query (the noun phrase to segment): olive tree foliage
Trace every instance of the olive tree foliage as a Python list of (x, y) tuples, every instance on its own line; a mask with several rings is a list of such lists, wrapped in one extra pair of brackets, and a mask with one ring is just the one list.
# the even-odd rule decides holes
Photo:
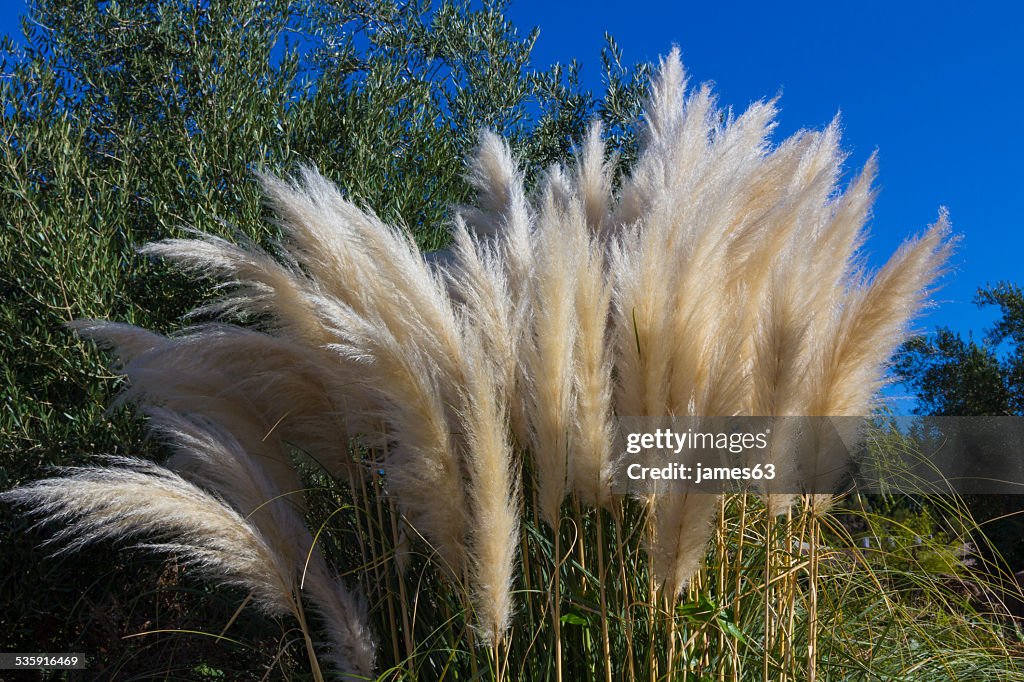
[[(916, 393), (919, 413), (946, 416), (1024, 416), (1024, 292), (1020, 285), (1010, 282), (1000, 282), (978, 288), (973, 303), (982, 308), (995, 308), (1000, 312), (994, 323), (981, 334), (979, 341), (972, 333), (965, 337), (947, 327), (938, 327), (933, 333), (908, 340), (896, 356), (893, 368), (895, 375)], [(977, 543), (982, 547), (992, 546), (1016, 573), (1024, 566), (1024, 495), (985, 496), (976, 494), (966, 499), (976, 519), (983, 524), (985, 540)]]
[[(123, 412), (105, 413), (119, 388), (105, 367), (106, 357), (68, 332), (66, 322), (87, 317), (119, 320), (166, 332), (188, 325), (182, 315), (209, 296), (213, 285), (198, 285), (135, 253), (142, 244), (192, 229), (270, 246), (276, 235), (264, 212), (254, 174), (259, 169), (285, 175), (311, 164), (340, 186), (350, 199), (409, 229), (424, 250), (444, 245), (451, 207), (469, 199), (465, 161), (483, 127), (508, 137), (532, 177), (569, 150), (596, 116), (627, 166), (633, 152), (633, 123), (645, 85), (646, 67), (626, 68), (612, 40), (599, 58), (607, 91), (598, 97), (581, 86), (579, 64), (534, 69), (529, 57), (537, 32), (522, 33), (505, 18), (502, 2), (383, 2), (364, 0), (31, 0), (23, 20), (23, 46), (5, 38), (0, 45), (0, 288), (0, 490), (46, 474), (45, 465), (77, 463), (95, 454), (160, 454), (142, 440), (140, 425)], [(28, 576), (11, 564), (36, 565), (38, 541), (8, 509), (0, 509), (4, 529), (0, 575), (21, 577), (0, 582), (0, 621), (8, 648), (69, 641), (40, 622), (74, 620), (66, 611), (49, 618), (53, 600), (44, 598), (55, 582), (74, 582), (77, 565), (45, 563), (53, 573)]]
[(265, 243), (274, 238), (263, 218), (253, 170), (289, 173), (301, 164), (314, 164), (356, 201), (409, 228), (426, 250), (443, 245), (450, 206), (468, 199), (464, 161), (482, 127), (512, 138), (516, 149), (533, 173), (563, 156), (594, 116), (604, 117), (616, 145), (630, 154), (631, 130), (646, 69), (625, 70), (613, 42), (602, 54), (608, 93), (600, 100), (580, 86), (578, 64), (533, 71), (529, 54), (537, 32), (522, 34), (504, 17), (502, 4), (483, 5), (299, 0), (162, 1), (34, 0), (24, 21), (26, 47), (4, 44), (0, 146), (0, 281), (2, 285), (4, 403), (0, 423), (3, 487), (36, 473), (38, 464), (63, 462), (82, 453), (126, 448), (124, 424), (106, 425), (100, 415), (110, 396), (100, 358), (64, 330), (63, 323), (79, 317), (111, 318), (166, 330), (207, 293), (134, 254), (137, 245), (191, 228)]
[(973, 301), (980, 307), (998, 307), (999, 318), (983, 335), (980, 343), (971, 336), (966, 338), (946, 327), (938, 327), (932, 335), (915, 337), (905, 344), (896, 358), (894, 369), (897, 376), (914, 390), (919, 404), (918, 411), (927, 414), (951, 416), (1024, 416), (1024, 292), (1019, 285), (1007, 281), (979, 288)]

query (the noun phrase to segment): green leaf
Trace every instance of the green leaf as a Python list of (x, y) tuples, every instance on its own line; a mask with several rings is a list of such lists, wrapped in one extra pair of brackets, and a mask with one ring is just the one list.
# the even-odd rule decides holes
[(720, 625), (723, 631), (738, 641), (743, 644), (747, 643), (745, 636), (738, 626), (730, 620), (722, 616), (719, 619)]
[(713, 599), (706, 595), (701, 595), (696, 601), (677, 604), (676, 609), (677, 614), (694, 622), (707, 622), (716, 616), (720, 610), (718, 605)]
[(589, 622), (586, 618), (576, 613), (568, 613), (561, 616), (560, 621), (565, 624), (584, 626), (588, 626)]

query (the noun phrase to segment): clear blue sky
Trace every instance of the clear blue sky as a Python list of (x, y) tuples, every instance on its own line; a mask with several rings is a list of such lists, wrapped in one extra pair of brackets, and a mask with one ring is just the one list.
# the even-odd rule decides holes
[(605, 30), (615, 36), (627, 61), (655, 60), (677, 43), (692, 81), (712, 81), (722, 104), (742, 109), (755, 100), (782, 92), (779, 135), (787, 135), (803, 127), (822, 127), (841, 111), (845, 146), (852, 154), (848, 164), (854, 170), (877, 148), (880, 159), (879, 190), (867, 248), (876, 266), (908, 234), (919, 231), (935, 219), (939, 205), (949, 208), (954, 229), (964, 237), (953, 267), (937, 297), (940, 305), (918, 324), (924, 328), (945, 323), (959, 330), (984, 327), (992, 316), (977, 312), (970, 301), (977, 286), (1003, 279), (1024, 283), (1024, 210), (1024, 120), (1024, 10), (1019, 2), (867, 2), (845, 3), (698, 2), (676, 3), (633, 0), (612, 3), (518, 0), (509, 12), (516, 25), (541, 27), (534, 55), (536, 63), (581, 61), (586, 82), (600, 87), (599, 55)]
[[(792, 2), (662, 3), (645, 0), (619, 0), (615, 3), (520, 0), (511, 5), (509, 16), (524, 31), (536, 25), (542, 29), (533, 57), (537, 66), (575, 58), (583, 64), (585, 83), (600, 90), (599, 54), (605, 30), (616, 36), (627, 62), (654, 60), (678, 43), (693, 81), (714, 81), (721, 103), (740, 110), (753, 100), (782, 92), (779, 135), (787, 135), (802, 127), (821, 127), (841, 110), (850, 169), (857, 169), (876, 147), (880, 155), (880, 190), (867, 246), (875, 266), (906, 237), (935, 220), (939, 206), (948, 206), (955, 230), (964, 236), (961, 248), (938, 296), (939, 306), (920, 322), (922, 329), (944, 323), (962, 331), (982, 328), (992, 317), (976, 311), (969, 301), (978, 285), (1003, 279), (1024, 283), (1024, 269), (1020, 265), (1024, 235), (1021, 204), (1024, 199), (1024, 134), (1020, 119), (1024, 103), (1024, 9), (1014, 2)], [(24, 2), (7, 1), (0, 8), (0, 32), (15, 32)]]

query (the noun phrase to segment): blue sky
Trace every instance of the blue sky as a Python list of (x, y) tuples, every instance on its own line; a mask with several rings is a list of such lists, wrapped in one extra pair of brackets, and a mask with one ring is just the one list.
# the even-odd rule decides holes
[(964, 237), (953, 267), (936, 296), (939, 305), (918, 323), (923, 328), (945, 323), (959, 330), (984, 327), (992, 318), (969, 303), (977, 286), (1003, 279), (1024, 283), (1020, 260), (1024, 243), (1024, 133), (1020, 122), (1024, 100), (1024, 11), (1018, 3), (946, 2), (669, 3), (640, 0), (610, 3), (518, 1), (509, 12), (516, 25), (542, 29), (534, 53), (536, 63), (582, 61), (586, 82), (600, 88), (599, 54), (605, 30), (615, 36), (627, 61), (655, 60), (677, 43), (693, 82), (713, 81), (721, 103), (741, 110), (754, 100), (781, 93), (779, 135), (788, 135), (802, 127), (822, 127), (840, 111), (849, 169), (856, 170), (876, 148), (880, 157), (879, 194), (871, 224), (870, 263), (878, 266), (903, 238), (935, 220), (939, 206), (948, 206), (954, 229)]
[[(599, 54), (605, 30), (616, 36), (627, 62), (655, 60), (677, 43), (693, 82), (713, 81), (721, 103), (741, 110), (753, 100), (781, 93), (780, 137), (804, 127), (822, 127), (841, 111), (849, 169), (856, 170), (876, 147), (880, 155), (879, 196), (871, 226), (870, 263), (876, 266), (907, 236), (935, 220), (940, 205), (949, 207), (954, 229), (964, 237), (953, 268), (937, 295), (938, 306), (919, 322), (921, 329), (944, 323), (958, 330), (981, 329), (993, 316), (977, 311), (969, 301), (978, 285), (1005, 279), (1024, 283), (1024, 269), (1018, 264), (1024, 240), (1020, 203), (1024, 198), (1024, 136), (1019, 120), (1024, 103), (1024, 9), (1012, 2), (928, 2), (788, 3), (746, 2), (718, 3), (673, 3), (638, 0), (611, 3), (520, 0), (510, 5), (509, 16), (524, 32), (536, 25), (542, 30), (533, 56), (536, 66), (578, 59), (587, 85), (600, 90)], [(17, 32), (17, 15), (24, 11), (24, 2), (5, 2), (0, 10), (0, 32)]]

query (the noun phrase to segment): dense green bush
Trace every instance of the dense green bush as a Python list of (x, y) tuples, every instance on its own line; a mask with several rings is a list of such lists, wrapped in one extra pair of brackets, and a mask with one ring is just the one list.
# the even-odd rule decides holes
[[(535, 34), (523, 35), (504, 18), (502, 3), (404, 3), (345, 1), (234, 0), (213, 3), (76, 0), (36, 0), (24, 19), (25, 47), (3, 41), (0, 86), (0, 308), (3, 405), (0, 411), (0, 489), (42, 476), (47, 465), (72, 465), (97, 454), (160, 454), (142, 440), (138, 422), (125, 413), (104, 414), (117, 392), (102, 355), (67, 331), (65, 322), (84, 317), (115, 319), (167, 332), (188, 324), (180, 317), (211, 293), (135, 253), (136, 247), (155, 238), (180, 235), (187, 227), (267, 243), (271, 240), (252, 173), (259, 168), (287, 174), (302, 164), (314, 164), (356, 201), (409, 228), (424, 249), (443, 244), (449, 207), (467, 199), (464, 159), (481, 127), (491, 128), (510, 138), (532, 173), (564, 155), (592, 117), (601, 115), (627, 160), (633, 149), (631, 127), (647, 70), (623, 68), (613, 42), (602, 56), (608, 90), (601, 100), (580, 87), (577, 65), (534, 71), (528, 59)], [(37, 536), (4, 507), (0, 571), (0, 623), (5, 649), (54, 649), (75, 641), (93, 651), (109, 645), (95, 618), (115, 633), (153, 619), (165, 596), (138, 595), (134, 585), (161, 572), (161, 566), (94, 550), (74, 561), (44, 561)], [(129, 641), (124, 651), (107, 651), (107, 664), (143, 650)], [(164, 608), (160, 626), (188, 627)], [(103, 573), (107, 577), (78, 597), (94, 577)]]

